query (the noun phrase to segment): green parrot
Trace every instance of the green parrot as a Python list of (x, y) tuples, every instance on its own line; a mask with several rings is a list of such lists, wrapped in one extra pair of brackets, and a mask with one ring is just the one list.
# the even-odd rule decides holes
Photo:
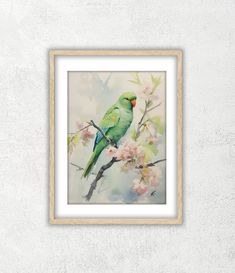
[[(133, 107), (135, 107), (137, 98), (134, 92), (125, 92), (120, 96), (118, 100), (105, 114), (99, 125), (100, 128), (103, 132), (105, 136), (113, 142), (116, 143), (123, 137), (130, 126), (132, 122), (133, 118)], [(102, 152), (109, 144), (100, 131), (97, 131), (95, 140), (94, 144), (93, 153), (90, 159), (87, 164), (82, 176), (87, 177), (94, 167), (99, 157)]]

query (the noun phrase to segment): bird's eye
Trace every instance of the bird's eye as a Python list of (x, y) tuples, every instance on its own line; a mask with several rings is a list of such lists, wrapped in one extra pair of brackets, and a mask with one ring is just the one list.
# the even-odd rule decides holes
[(128, 98), (125, 98), (125, 100), (128, 100)]

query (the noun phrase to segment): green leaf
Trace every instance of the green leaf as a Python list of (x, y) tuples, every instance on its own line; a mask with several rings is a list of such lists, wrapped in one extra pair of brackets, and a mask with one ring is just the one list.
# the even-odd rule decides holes
[(152, 75), (151, 74), (152, 85), (153, 83), (152, 92), (153, 94), (156, 89), (161, 83), (161, 77), (155, 77)]
[(151, 75), (151, 79), (153, 84), (158, 84), (158, 86), (161, 82), (161, 77), (156, 77), (153, 75)]
[(75, 135), (71, 137), (72, 136), (68, 136), (67, 140), (68, 148), (68, 152), (71, 154), (76, 147), (79, 142), (80, 136), (77, 134), (75, 134)]
[(79, 141), (79, 137), (78, 134), (74, 136), (73, 138), (73, 142), (76, 146), (77, 145)]
[(130, 80), (128, 81), (138, 85), (141, 85), (141, 82), (138, 72), (133, 72), (135, 73), (132, 73), (134, 79), (132, 80)]
[(134, 140), (136, 140), (137, 134), (137, 132), (135, 128), (131, 130), (131, 138)]
[(149, 120), (153, 125), (156, 129), (158, 133), (162, 135), (164, 132), (164, 126), (162, 122), (161, 123), (161, 119), (160, 116), (153, 116), (155, 117), (151, 117)]
[(147, 162), (151, 161), (153, 157), (157, 155), (158, 151), (156, 144), (145, 144), (143, 145), (144, 151), (144, 161)]
[(69, 146), (71, 142), (71, 137), (69, 135), (67, 138), (67, 145)]
[(131, 80), (129, 80), (129, 82), (139, 85), (141, 84), (137, 81)]
[(145, 144), (145, 147), (151, 151), (154, 155), (157, 155), (158, 151), (157, 146), (156, 144)]

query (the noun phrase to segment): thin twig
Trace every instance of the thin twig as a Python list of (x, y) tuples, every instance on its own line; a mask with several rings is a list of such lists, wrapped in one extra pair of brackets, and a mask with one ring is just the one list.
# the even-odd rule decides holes
[(70, 163), (71, 165), (75, 167), (80, 171), (84, 170), (84, 168), (80, 167), (80, 166), (73, 163)]
[[(84, 168), (80, 166), (73, 163), (70, 163), (70, 164), (78, 169), (78, 171), (84, 171)], [(92, 175), (97, 175), (97, 173), (91, 172)]]
[(141, 169), (149, 167), (152, 167), (161, 162), (166, 161), (166, 159), (160, 159), (162, 160), (158, 160), (154, 162), (149, 163), (144, 165), (140, 165), (135, 167), (137, 169)]
[(144, 112), (138, 124), (139, 125), (141, 125), (143, 121), (146, 114), (147, 114), (147, 110), (149, 102), (145, 101), (145, 107)]
[(100, 132), (107, 142), (109, 144), (115, 147), (116, 148), (117, 148), (117, 144), (115, 143), (105, 135), (101, 128), (98, 128), (100, 127), (96, 125), (92, 119), (90, 122), (90, 124)]
[(148, 119), (142, 123), (140, 127), (141, 128), (150, 120)]
[(76, 132), (74, 133), (70, 133), (68, 134), (73, 135), (77, 134), (82, 131), (90, 127), (91, 126), (93, 126), (89, 123), (88, 125), (82, 128)]
[(158, 105), (154, 106), (153, 107), (148, 109), (147, 112), (147, 113), (153, 110), (161, 105), (161, 101)]
[(150, 101), (145, 101), (145, 108), (142, 116), (139, 122), (138, 123), (138, 127), (137, 127), (135, 140), (137, 140), (137, 139), (140, 135), (140, 129), (145, 125), (148, 120), (144, 121), (144, 119), (147, 113), (148, 113), (161, 105), (161, 101), (158, 105), (154, 106), (153, 107), (148, 109), (148, 108)]
[(137, 140), (137, 139), (140, 135), (140, 130), (142, 126), (142, 123), (145, 117), (145, 116), (147, 113), (148, 102), (146, 100), (145, 103), (145, 108), (142, 116), (139, 122), (138, 123), (138, 127), (137, 127), (135, 140)]

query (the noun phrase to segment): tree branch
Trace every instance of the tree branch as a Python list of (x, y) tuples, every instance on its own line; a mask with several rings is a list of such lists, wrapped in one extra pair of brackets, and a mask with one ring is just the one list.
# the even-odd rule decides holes
[(91, 198), (93, 194), (93, 191), (96, 189), (97, 183), (103, 176), (104, 171), (105, 171), (109, 168), (116, 162), (121, 161), (116, 158), (114, 156), (109, 162), (101, 167), (98, 173), (95, 178), (91, 184), (90, 188), (86, 196), (85, 197), (88, 202)]
[[(120, 161), (122, 161), (114, 157), (109, 162), (101, 167), (95, 178), (92, 183), (91, 182), (90, 188), (86, 196), (85, 197), (88, 202), (91, 198), (99, 180), (104, 176), (103, 173), (108, 169), (115, 163)], [(153, 162), (149, 163), (145, 165), (141, 165), (134, 167), (137, 169), (142, 169), (146, 167), (152, 167), (161, 162), (166, 160), (167, 159), (163, 159)]]
[(105, 135), (101, 128), (98, 128), (100, 127), (96, 125), (92, 119), (90, 122), (90, 126), (91, 125), (95, 128), (100, 132), (107, 142), (109, 144), (115, 147), (116, 148), (117, 148), (117, 144), (115, 143)]

